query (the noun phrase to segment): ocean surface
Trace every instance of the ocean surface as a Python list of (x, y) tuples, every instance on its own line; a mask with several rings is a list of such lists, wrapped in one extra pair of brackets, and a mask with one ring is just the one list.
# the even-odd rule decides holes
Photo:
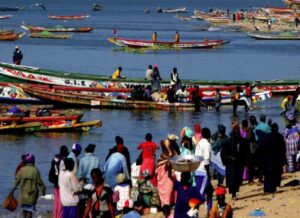
[[(27, 0), (1, 0), (0, 6), (13, 7), (26, 6), (26, 11), (10, 12), (0, 12), (0, 15), (13, 14), (9, 20), (0, 20), (0, 29), (14, 29), (18, 32), (26, 31), (19, 26), (23, 23), (34, 25), (48, 25), (89, 26), (97, 28), (92, 33), (73, 33), (72, 38), (67, 40), (32, 39), (27, 35), (15, 42), (0, 41), (0, 61), (11, 63), (14, 48), (17, 44), (24, 54), (23, 64), (25, 65), (64, 71), (110, 75), (119, 66), (123, 67), (123, 76), (130, 77), (144, 77), (145, 70), (149, 64), (158, 64), (163, 78), (168, 78), (172, 68), (177, 67), (181, 78), (185, 79), (222, 80), (259, 80), (300, 79), (300, 41), (257, 41), (240, 32), (216, 32), (200, 31), (208, 25), (200, 21), (184, 21), (174, 18), (175, 14), (156, 13), (157, 7), (166, 8), (187, 7), (189, 12), (183, 16), (190, 16), (194, 9), (208, 10), (210, 8), (228, 9), (232, 10), (241, 9), (248, 9), (254, 6), (264, 6), (267, 2), (263, 0), (242, 1), (238, 0), (175, 0), (171, 1), (149, 0), (104, 0), (97, 2), (105, 6), (101, 12), (92, 12), (92, 5), (94, 0), (43, 0), (37, 2), (46, 5), (46, 12), (40, 7), (31, 6), (37, 1)], [(64, 144), (71, 148), (72, 144), (76, 142), (81, 144), (83, 148), (89, 143), (93, 143), (97, 145), (95, 153), (104, 160), (109, 148), (114, 146), (114, 139), (116, 135), (122, 136), (131, 153), (131, 157), (134, 161), (138, 154), (136, 146), (144, 140), (145, 133), (149, 132), (153, 134), (154, 141), (158, 143), (170, 133), (174, 133), (178, 135), (184, 126), (191, 126), (198, 121), (202, 127), (208, 127), (215, 133), (218, 124), (222, 123), (229, 129), (232, 118), (232, 108), (226, 105), (218, 115), (214, 110), (197, 112), (130, 111), (124, 110), (85, 110), (84, 120), (102, 119), (103, 126), (88, 133), (43, 133), (23, 135), (0, 135), (0, 203), (11, 190), (14, 179), (14, 171), (24, 153), (33, 153), (36, 157), (36, 163), (41, 172), (44, 181), (47, 187), (47, 194), (52, 194), (52, 186), (48, 181), (48, 173), (52, 157), (59, 152), (59, 147)], [(210, 50), (158, 51), (141, 54), (122, 51), (108, 42), (106, 38), (113, 35), (113, 29), (117, 30), (116, 36), (139, 39), (150, 39), (153, 32), (157, 31), (159, 40), (173, 40), (175, 31), (180, 31), (182, 41), (199, 41), (205, 38), (214, 39), (220, 38), (232, 41), (222, 48)], [(245, 113), (241, 107), (237, 118), (246, 119), (251, 115), (258, 116), (263, 113), (279, 124), (281, 132), (284, 127), (284, 122), (279, 115), (281, 97), (277, 97), (258, 103), (258, 109)], [(90, 14), (89, 19), (76, 21), (57, 21), (48, 19), (48, 15), (67, 15)], [(38, 211), (45, 211), (51, 207), (51, 201), (43, 200), (38, 203)], [(13, 213), (0, 209), (0, 217), (15, 217), (19, 216), (19, 211)], [(284, 6), (281, 0), (269, 1), (272, 6)], [(150, 13), (144, 13), (145, 8), (150, 9)]]

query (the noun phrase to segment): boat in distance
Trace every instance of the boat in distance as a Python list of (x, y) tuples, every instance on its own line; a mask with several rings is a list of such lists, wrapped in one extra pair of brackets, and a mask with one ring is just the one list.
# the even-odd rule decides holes
[(107, 40), (112, 43), (117, 45), (118, 46), (122, 47), (135, 48), (139, 48), (160, 49), (201, 49), (216, 48), (221, 46), (230, 42), (231, 41), (219, 40), (205, 40), (196, 42), (196, 41), (189, 42), (187, 41), (176, 42), (170, 41), (162, 41), (154, 42), (150, 40), (142, 40), (130, 39), (118, 37), (114, 38), (110, 37)]
[(300, 40), (300, 35), (299, 33), (287, 32), (281, 32), (279, 33), (248, 33), (248, 37), (249, 36), (258, 40)]
[(72, 35), (70, 34), (59, 34), (46, 31), (41, 31), (43, 32), (34, 32), (29, 35), (32, 38), (36, 38), (53, 39), (67, 39), (71, 38)]
[(31, 32), (40, 32), (44, 31), (53, 32), (90, 32), (95, 29), (94, 28), (85, 26), (79, 27), (75, 27), (57, 26), (53, 26), (45, 27), (39, 26), (25, 25), (21, 25), (22, 28), (27, 30)]
[(89, 17), (89, 15), (48, 15), (49, 20), (50, 19), (65, 20), (81, 20), (85, 19)]

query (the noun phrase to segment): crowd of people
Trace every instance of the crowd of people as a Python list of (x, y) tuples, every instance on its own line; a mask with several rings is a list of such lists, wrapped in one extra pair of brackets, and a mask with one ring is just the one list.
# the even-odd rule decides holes
[[(136, 161), (132, 161), (130, 153), (124, 142), (123, 137), (115, 136), (115, 145), (110, 149), (106, 158), (102, 161), (94, 152), (97, 145), (89, 144), (85, 147), (85, 155), (80, 157), (83, 147), (77, 143), (73, 144), (70, 153), (66, 145), (62, 145), (59, 152), (52, 160), (49, 172), (49, 180), (54, 186), (54, 198), (53, 217), (57, 218), (88, 217), (139, 217), (150, 212), (162, 211), (165, 217), (196, 217), (200, 210), (209, 217), (233, 217), (233, 210), (230, 204), (226, 203), (225, 196), (227, 189), (233, 200), (238, 200), (238, 193), (242, 182), (246, 181), (250, 185), (256, 182), (263, 184), (264, 193), (275, 193), (281, 181), (281, 177), (284, 172), (292, 173), (299, 169), (299, 156), (298, 158), (300, 135), (300, 125), (296, 120), (293, 113), (286, 113), (287, 124), (283, 134), (279, 132), (277, 123), (273, 123), (271, 119), (267, 120), (265, 115), (261, 115), (258, 122), (255, 116), (250, 116), (249, 120), (233, 120), (229, 134), (226, 134), (226, 127), (221, 124), (217, 126), (217, 130), (213, 135), (208, 127), (201, 128), (200, 124), (196, 123), (193, 128), (185, 127), (181, 130), (180, 137), (174, 134), (169, 134), (157, 145), (153, 140), (151, 132), (145, 135), (145, 140), (136, 147), (140, 154)], [(39, 171), (35, 164), (35, 158), (33, 154), (22, 155), (22, 161), (17, 168), (15, 182), (12, 193), (20, 186), (21, 204), (24, 217), (32, 217), (39, 194), (38, 186), (44, 196), (46, 192), (44, 183)], [(194, 172), (177, 172), (168, 161), (170, 157), (188, 154), (200, 156), (203, 160)], [(213, 186), (212, 179), (217, 179), (217, 184)], [(205, 202), (207, 207), (198, 207)]]

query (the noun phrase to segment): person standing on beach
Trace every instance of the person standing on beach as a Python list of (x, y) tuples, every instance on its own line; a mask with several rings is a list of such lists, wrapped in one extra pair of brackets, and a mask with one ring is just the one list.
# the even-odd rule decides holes
[(207, 214), (209, 214), (209, 212), (212, 206), (213, 188), (211, 184), (211, 181), (209, 169), (211, 156), (211, 145), (209, 141), (211, 137), (211, 133), (209, 129), (207, 128), (203, 128), (201, 132), (202, 136), (202, 139), (197, 143), (195, 151), (195, 155), (202, 157), (203, 159), (199, 166), (195, 172), (196, 180), (196, 186), (197, 190), (202, 196), (206, 197), (207, 205)]
[(36, 210), (36, 205), (39, 194), (38, 187), (39, 187), (43, 195), (47, 194), (46, 193), (46, 188), (42, 179), (40, 172), (36, 166), (35, 165), (35, 158), (33, 154), (27, 154), (25, 158), (24, 157), (25, 166), (22, 167), (18, 172), (16, 176), (14, 185), (11, 191), (12, 195), (19, 185), (20, 187), (20, 200), (21, 206), (23, 210), (23, 218), (32, 218), (33, 214)]
[(140, 174), (139, 178), (141, 179), (144, 178), (148, 180), (155, 186), (157, 185), (156, 179), (154, 175), (155, 175), (155, 153), (158, 147), (156, 143), (152, 141), (152, 135), (151, 133), (147, 133), (145, 136), (146, 141), (139, 144), (137, 148), (138, 150), (142, 150), (142, 162), (140, 170)]
[(296, 156), (297, 156), (300, 139), (300, 124), (298, 123), (297, 123), (295, 115), (291, 112), (290, 112), (286, 114), (286, 117), (288, 124), (287, 124), (283, 134), (285, 139), (286, 145), (287, 166), (287, 170), (290, 174), (291, 173), (295, 172), (297, 169), (297, 163)]
[(91, 171), (92, 169), (101, 167), (99, 157), (98, 157), (94, 155), (94, 151), (96, 146), (95, 144), (89, 144), (85, 149), (85, 156), (80, 159), (79, 165), (77, 173), (77, 178), (83, 178), (87, 179), (87, 183), (92, 184)]
[(232, 130), (229, 136), (228, 140), (222, 143), (221, 148), (221, 158), (222, 162), (225, 167), (226, 185), (228, 188), (233, 200), (237, 199), (236, 198), (236, 194), (239, 190), (241, 183), (242, 179), (240, 173), (240, 164), (239, 147), (241, 143), (240, 129), (238, 121), (233, 121), (232, 124)]
[(72, 150), (68, 156), (68, 158), (69, 158), (73, 159), (74, 163), (74, 167), (73, 170), (76, 176), (77, 173), (79, 162), (78, 156), (81, 154), (82, 149), (80, 144), (76, 143), (72, 145)]
[(210, 211), (209, 216), (209, 218), (233, 218), (233, 210), (230, 204), (225, 201), (226, 190), (224, 187), (220, 186), (215, 189), (216, 195), (217, 203), (215, 203)]
[(78, 181), (74, 172), (74, 168), (75, 164), (72, 158), (66, 158), (64, 161), (64, 169), (59, 172), (59, 177), (58, 182), (61, 201), (63, 208), (62, 218), (77, 218), (79, 214), (78, 204), (79, 202), (79, 198), (77, 194), (76, 193), (82, 190), (83, 182)]
[(49, 181), (53, 184), (54, 184), (54, 194), (53, 213), (53, 218), (61, 218), (62, 216), (62, 204), (60, 199), (59, 190), (58, 179), (60, 170), (63, 169), (64, 165), (63, 160), (69, 155), (68, 148), (64, 145), (63, 144), (60, 148), (60, 153), (55, 155), (51, 163), (51, 167), (48, 176)]
[(23, 58), (23, 56), (22, 52), (18, 46), (16, 46), (15, 49), (13, 56), (13, 63), (17, 65), (20, 65)]

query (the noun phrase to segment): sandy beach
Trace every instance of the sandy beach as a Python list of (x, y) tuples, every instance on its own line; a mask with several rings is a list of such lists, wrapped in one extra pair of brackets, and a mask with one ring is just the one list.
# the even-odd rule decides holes
[(259, 27), (259, 31), (262, 32), (275, 32), (294, 31), (300, 31), (300, 26), (296, 27), (294, 23), (274, 22), (271, 26), (271, 30), (268, 30), (268, 27), (267, 22), (263, 21), (260, 21), (256, 20), (254, 24), (252, 20), (244, 19), (246, 20), (236, 21), (237, 22), (229, 21), (231, 22), (225, 24), (223, 23), (212, 23), (211, 25), (214, 27), (224, 27), (228, 26), (235, 27), (240, 29), (240, 31), (247, 32), (251, 32), (255, 31), (255, 27)]
[[(250, 213), (259, 208), (259, 209), (265, 213), (265, 217), (276, 218), (294, 218), (299, 217), (300, 211), (299, 203), (300, 197), (300, 190), (299, 186), (292, 187), (290, 186), (285, 187), (284, 185), (290, 181), (297, 179), (298, 181), (300, 178), (300, 172), (292, 174), (284, 174), (283, 179), (281, 183), (281, 187), (277, 188), (277, 193), (273, 195), (263, 195), (263, 185), (258, 185), (258, 183), (254, 183), (253, 185), (248, 185), (246, 181), (241, 187), (240, 191), (237, 196), (238, 200), (233, 201), (228, 193), (226, 196), (227, 202), (232, 205), (235, 218), (242, 218), (251, 217)], [(206, 209), (205, 205), (201, 205), (199, 213), (199, 218), (204, 218)], [(143, 216), (149, 218), (162, 218), (164, 217), (162, 213), (158, 213), (156, 214), (151, 214)]]

